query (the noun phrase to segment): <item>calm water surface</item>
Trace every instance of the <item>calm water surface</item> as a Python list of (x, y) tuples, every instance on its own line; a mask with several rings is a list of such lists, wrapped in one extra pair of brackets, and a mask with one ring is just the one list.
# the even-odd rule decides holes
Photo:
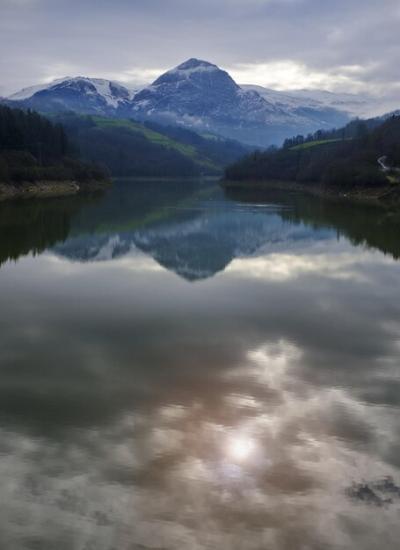
[(257, 550), (398, 549), (400, 533), (400, 298), (400, 216), (369, 208), (329, 203), (300, 195), (226, 196), (213, 184), (178, 182), (119, 182), (103, 196), (0, 205), (0, 548), (7, 550)]

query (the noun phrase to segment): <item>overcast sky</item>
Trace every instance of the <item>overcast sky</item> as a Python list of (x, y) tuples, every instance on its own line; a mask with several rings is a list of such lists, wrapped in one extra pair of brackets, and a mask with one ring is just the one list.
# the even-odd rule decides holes
[(163, 71), (191, 57), (196, 57), (213, 62), (229, 71), (238, 82), (264, 85), (278, 89), (317, 88), (354, 92), (362, 91), (394, 97), (400, 96), (399, 30), (400, 26), (400, 0), (0, 0), (0, 94), (6, 95), (23, 87), (68, 75), (98, 76), (139, 84), (150, 82)]

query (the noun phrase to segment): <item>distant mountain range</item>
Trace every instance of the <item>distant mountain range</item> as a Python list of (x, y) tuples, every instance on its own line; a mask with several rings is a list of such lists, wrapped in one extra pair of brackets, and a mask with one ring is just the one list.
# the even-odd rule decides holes
[(268, 102), (276, 105), (284, 110), (298, 112), (306, 111), (307, 113), (314, 111), (320, 114), (324, 109), (328, 109), (328, 115), (332, 110), (341, 112), (351, 117), (369, 117), (372, 111), (377, 107), (374, 99), (366, 95), (358, 95), (346, 93), (335, 93), (323, 90), (312, 90), (308, 89), (298, 90), (293, 90), (288, 92), (278, 91), (255, 85), (242, 85), (242, 89), (256, 91)]
[(284, 138), (300, 133), (305, 134), (318, 130), (341, 126), (355, 115), (362, 115), (368, 108), (368, 99), (348, 94), (334, 94), (318, 91), (299, 91), (287, 93), (270, 90), (256, 86), (239, 86), (227, 72), (206, 61), (191, 59), (160, 76), (154, 83), (140, 90), (131, 90), (114, 81), (84, 77), (64, 78), (45, 85), (28, 88), (10, 96), (6, 101), (17, 106), (32, 108), (45, 113), (56, 113), (71, 111), (78, 113), (121, 118), (132, 118), (139, 121), (152, 121), (161, 124), (182, 126), (203, 134), (211, 134), (227, 137), (250, 145), (265, 146), (282, 142)]

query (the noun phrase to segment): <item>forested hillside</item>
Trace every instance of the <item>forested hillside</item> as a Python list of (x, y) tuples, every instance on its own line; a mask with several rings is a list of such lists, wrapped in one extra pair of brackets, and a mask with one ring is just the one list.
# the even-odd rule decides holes
[[(280, 149), (271, 149), (265, 152), (256, 152), (245, 157), (227, 169), (225, 175), (226, 179), (235, 181), (254, 180), (280, 180), (312, 185), (324, 185), (344, 188), (381, 186), (398, 181), (398, 173), (397, 169), (400, 165), (400, 117), (394, 116), (384, 122), (372, 121), (368, 122), (356, 121), (339, 130), (328, 132), (319, 132), (306, 138), (299, 136), (285, 142), (284, 147)], [(383, 156), (387, 171), (382, 170), (382, 164), (378, 162)]]
[(249, 149), (234, 141), (218, 138), (214, 136), (204, 137), (194, 132), (175, 127), (166, 127), (158, 124), (140, 123), (133, 120), (81, 115), (70, 113), (57, 116), (55, 120), (62, 123), (68, 135), (78, 148), (81, 156), (84, 160), (104, 165), (114, 176), (125, 177), (137, 176), (180, 177), (206, 175), (220, 175), (228, 164), (243, 156)]
[(0, 106), (0, 183), (11, 183), (15, 185), (28, 182), (74, 180), (80, 182), (105, 179), (103, 171), (94, 166), (85, 164), (73, 157), (73, 150), (63, 128), (60, 124), (54, 124), (38, 113)]

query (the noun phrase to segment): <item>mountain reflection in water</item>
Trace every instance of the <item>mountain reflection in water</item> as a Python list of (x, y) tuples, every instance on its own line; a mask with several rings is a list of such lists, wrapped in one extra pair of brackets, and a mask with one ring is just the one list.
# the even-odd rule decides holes
[(400, 497), (399, 398), (400, 329), (398, 215), (373, 208), (331, 203), (300, 195), (270, 193), (261, 197), (250, 194), (226, 196), (214, 185), (195, 182), (121, 182), (103, 196), (0, 205), (0, 295), (3, 314), (0, 329), (0, 474), (1, 480), (0, 547), (10, 549), (87, 549), (106, 550), (216, 548), (237, 550), (350, 549), (374, 550), (383, 543), (390, 550), (398, 549)]

